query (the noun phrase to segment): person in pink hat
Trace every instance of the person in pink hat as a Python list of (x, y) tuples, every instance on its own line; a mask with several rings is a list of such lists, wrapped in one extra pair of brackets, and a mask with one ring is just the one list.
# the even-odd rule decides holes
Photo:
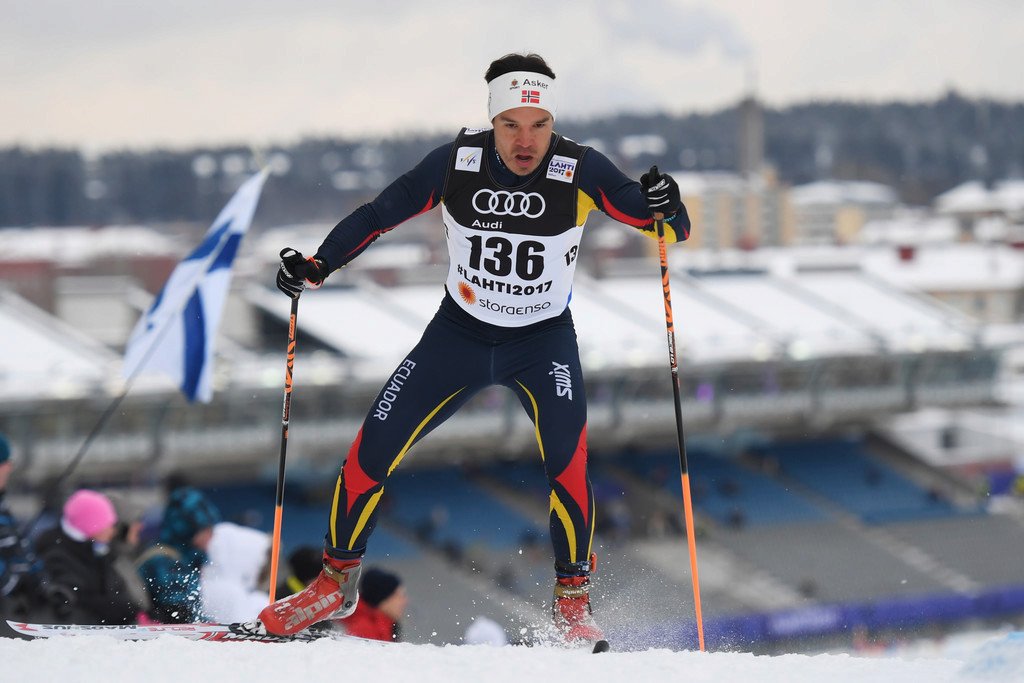
[(115, 568), (111, 543), (117, 532), (118, 517), (114, 506), (108, 497), (97, 491), (82, 489), (72, 494), (64, 505), (60, 525), (40, 536), (37, 542), (37, 551), (44, 565), (46, 581), (51, 592), (60, 596), (58, 603), (58, 619), (63, 623), (98, 624), (127, 624), (135, 622), (141, 608), (132, 602), (124, 579)]

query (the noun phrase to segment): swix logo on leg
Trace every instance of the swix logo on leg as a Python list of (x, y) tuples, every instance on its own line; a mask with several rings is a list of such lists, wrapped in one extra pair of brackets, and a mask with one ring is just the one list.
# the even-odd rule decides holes
[(556, 395), (560, 397), (567, 397), (571, 402), (572, 398), (572, 387), (571, 374), (568, 365), (552, 361), (553, 368), (548, 374), (555, 378)]

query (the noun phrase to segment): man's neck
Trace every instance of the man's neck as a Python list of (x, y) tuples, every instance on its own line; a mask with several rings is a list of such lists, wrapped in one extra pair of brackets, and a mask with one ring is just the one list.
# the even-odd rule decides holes
[[(493, 135), (491, 135), (488, 144), (489, 151), (493, 161), (491, 165), (492, 174), (499, 184), (511, 187), (512, 186), (520, 185), (539, 170), (540, 166), (529, 173), (521, 176), (509, 169), (500, 156), (494, 143)], [(543, 156), (546, 157), (550, 150), (550, 146), (554, 144), (554, 135), (552, 135), (552, 141)]]
[(501, 185), (512, 186), (520, 184), (528, 176), (519, 176), (509, 169), (500, 156), (496, 148), (492, 146), (493, 158), (492, 171), (495, 178)]

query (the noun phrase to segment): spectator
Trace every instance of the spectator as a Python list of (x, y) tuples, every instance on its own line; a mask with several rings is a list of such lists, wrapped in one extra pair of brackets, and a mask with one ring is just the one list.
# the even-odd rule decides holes
[(400, 640), (400, 620), (404, 618), (408, 600), (405, 590), (398, 576), (377, 568), (370, 568), (363, 574), (359, 588), (359, 601), (353, 614), (345, 619), (336, 622), (350, 635), (374, 640), (391, 641)]
[(140, 606), (143, 613), (148, 613), (151, 607), (149, 596), (144, 583), (136, 570), (136, 562), (143, 548), (151, 544), (142, 542), (141, 537), (145, 523), (142, 510), (125, 498), (110, 497), (118, 513), (119, 520), (117, 531), (112, 545), (115, 568), (125, 582), (129, 597), (135, 603)]
[(305, 588), (318, 576), (322, 568), (322, 549), (306, 545), (297, 548), (289, 555), (285, 569), (287, 574), (277, 587), (276, 596), (283, 596), (295, 593)]
[(125, 581), (114, 566), (115, 556), (110, 550), (118, 530), (116, 510), (108, 497), (96, 491), (81, 489), (70, 496), (64, 506), (59, 526), (43, 533), (36, 542), (37, 550), (45, 568), (47, 587), (52, 595), (59, 596), (56, 604), (59, 623), (102, 624), (133, 624), (141, 610), (139, 605), (132, 601)]
[(477, 616), (467, 628), (464, 637), (464, 643), (468, 645), (481, 645), (504, 646), (508, 644), (507, 634), (504, 629), (496, 622), (484, 616)]
[[(201, 581), (202, 609), (204, 616), (218, 622), (228, 623), (254, 620), (262, 609), (269, 603), (268, 591), (258, 586), (268, 564), (271, 541), (269, 535), (264, 532), (230, 522), (222, 522), (215, 525), (208, 548), (208, 563), (202, 568)], [(320, 569), (318, 553), (317, 574)]]
[[(32, 606), (40, 601), (41, 564), (37, 561), (29, 544), (20, 531), (17, 521), (8, 509), (5, 499), (8, 482), (14, 467), (9, 441), (0, 433), (0, 612), (5, 618), (18, 619), (32, 619)], [(0, 635), (10, 635), (5, 624), (0, 619)]]
[(212, 534), (213, 526), (221, 520), (219, 512), (200, 490), (190, 487), (182, 487), (171, 493), (161, 524), (158, 542), (143, 552), (137, 563), (138, 572), (144, 582), (152, 603), (149, 616), (159, 623), (189, 623), (201, 619), (201, 599), (200, 592), (201, 570), (207, 559), (207, 550)]

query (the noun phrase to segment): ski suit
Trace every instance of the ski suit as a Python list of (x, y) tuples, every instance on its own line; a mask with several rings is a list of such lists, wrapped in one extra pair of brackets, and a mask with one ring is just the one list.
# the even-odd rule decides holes
[[(446, 420), (480, 390), (496, 383), (510, 388), (530, 416), (550, 487), (550, 531), (557, 564), (579, 566), (589, 562), (594, 524), (594, 502), (587, 469), (586, 400), (576, 335), (569, 306), (576, 257), (588, 214), (595, 209), (652, 237), (655, 229), (640, 184), (625, 177), (603, 154), (554, 133), (539, 169), (524, 178), (511, 173), (496, 154), (492, 129), (463, 129), (455, 141), (432, 150), (420, 163), (342, 221), (327, 236), (316, 255), (331, 271), (348, 263), (378, 237), (408, 219), (440, 204), (449, 251), (449, 271), (442, 303), (417, 345), (399, 364), (374, 401), (348, 453), (337, 481), (325, 547), (337, 559), (361, 557), (372, 531), (385, 482), (415, 443)], [(687, 238), (690, 222), (684, 208), (664, 224), (667, 242)]]

